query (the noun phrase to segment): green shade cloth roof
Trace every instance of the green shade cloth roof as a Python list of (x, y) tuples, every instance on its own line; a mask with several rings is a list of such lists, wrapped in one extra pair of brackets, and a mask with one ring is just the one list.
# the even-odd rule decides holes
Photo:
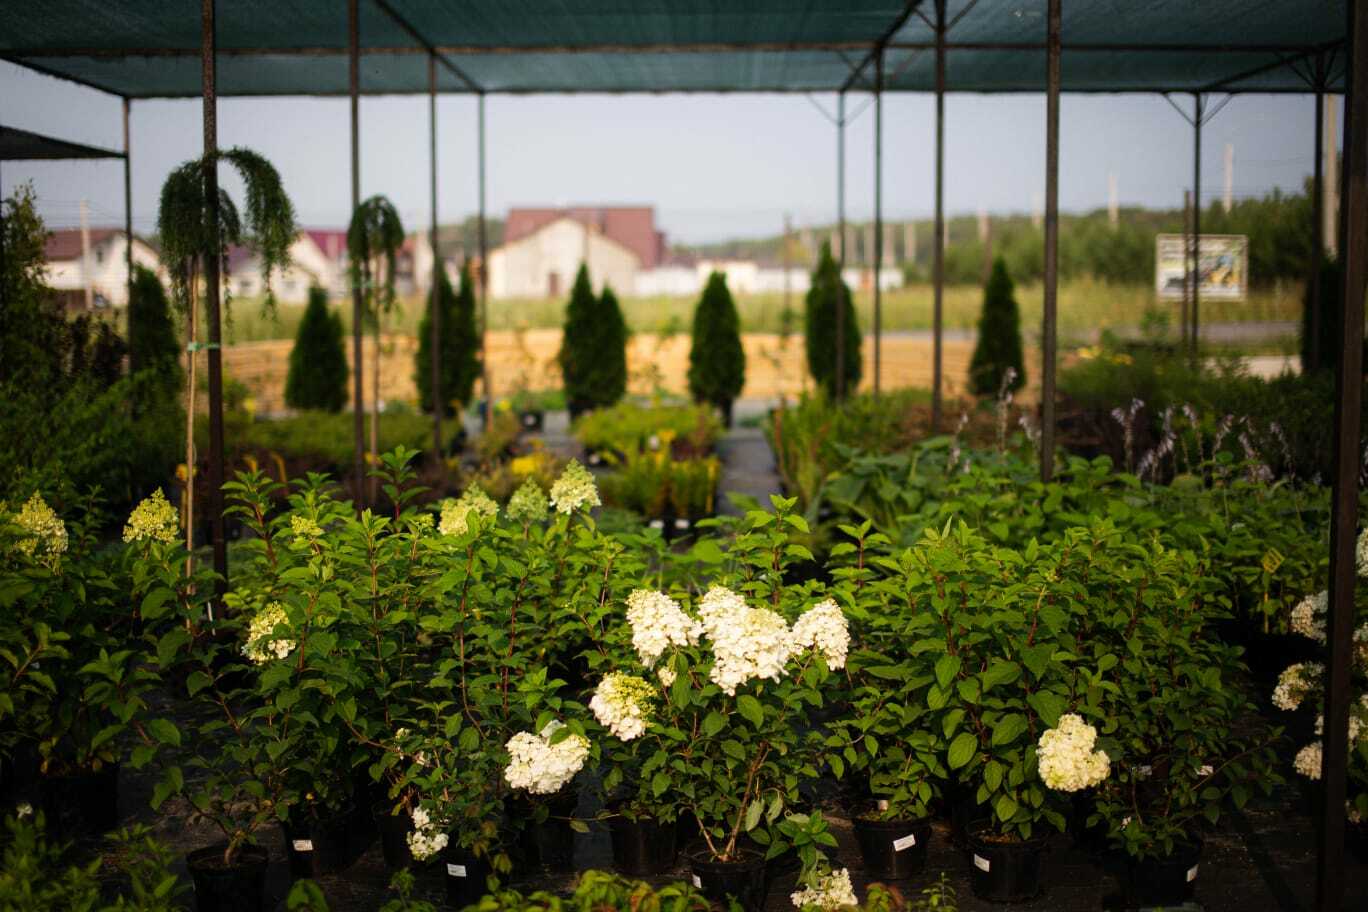
[(0, 161), (79, 159), (112, 158), (123, 158), (124, 153), (67, 141), (11, 127), (0, 126)]
[[(908, 3), (891, 0), (432, 0), (360, 0), (361, 88), (365, 94), (414, 94), (428, 91), (428, 47), (439, 52), (438, 87), (441, 92), (821, 92), (872, 89), (875, 67), (862, 65), (881, 41), (885, 41), (885, 91), (924, 92), (935, 90), (934, 30), (922, 16), (935, 17), (933, 0)], [(1342, 91), (1345, 0), (1063, 0), (1061, 79), (1064, 92), (1174, 91), (1309, 92), (1318, 81), (1330, 91)], [(0, 58), (130, 98), (197, 96), (199, 92), (200, 0), (39, 0), (0, 4)], [(219, 95), (344, 95), (348, 92), (347, 4), (338, 0), (220, 0), (217, 6)], [(966, 92), (1040, 92), (1045, 86), (1046, 0), (947, 0), (947, 90)]]

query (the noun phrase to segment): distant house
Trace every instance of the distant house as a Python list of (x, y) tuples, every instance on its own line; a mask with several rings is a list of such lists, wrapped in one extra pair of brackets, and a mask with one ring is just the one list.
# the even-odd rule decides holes
[(511, 208), (505, 225), (504, 244), (490, 253), (488, 270), (490, 295), (495, 298), (535, 298), (560, 297), (567, 294), (582, 263), (586, 265), (596, 292), (606, 283), (622, 294), (633, 294), (638, 274), (655, 269), (665, 259), (665, 235), (656, 229), (653, 207), (601, 207), (580, 206), (565, 208)]
[[(122, 307), (127, 305), (127, 240), (123, 230), (112, 228), (93, 228), (88, 231), (88, 249), (84, 248), (81, 229), (66, 229), (50, 232), (45, 245), (46, 271), (46, 284), (57, 292), (67, 309), (81, 310), (86, 308), (86, 288), (91, 288), (91, 304), (95, 307)], [(135, 235), (132, 249), (134, 263), (162, 273), (159, 255), (153, 247)]]
[[(282, 270), (276, 270), (271, 277), (271, 290), (278, 301), (285, 303), (306, 302), (309, 288), (316, 284), (335, 296), (345, 294), (349, 287), (347, 275), (345, 232), (317, 230), (299, 231), (289, 250), (290, 265)], [(245, 247), (230, 247), (228, 255), (228, 286), (232, 295), (242, 297), (257, 297), (266, 294), (266, 284), (260, 257)]]

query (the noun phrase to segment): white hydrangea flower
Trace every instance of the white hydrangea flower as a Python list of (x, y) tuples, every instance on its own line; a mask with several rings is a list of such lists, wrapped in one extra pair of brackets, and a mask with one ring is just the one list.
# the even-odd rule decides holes
[(414, 808), (411, 815), (414, 829), (405, 836), (409, 849), (415, 860), (423, 861), (434, 857), (448, 845), (449, 837), (434, 824), (427, 810), (420, 806)]
[(550, 493), (550, 501), (558, 512), (569, 514), (583, 508), (592, 508), (602, 503), (592, 474), (575, 459), (571, 459), (559, 478), (553, 483)]
[(547, 518), (549, 510), (549, 503), (546, 495), (534, 479), (528, 478), (510, 498), (506, 511), (507, 516), (513, 521), (527, 523), (541, 522)]
[(137, 541), (160, 541), (166, 543), (174, 542), (178, 538), (179, 526), (179, 517), (177, 511), (166, 499), (159, 487), (148, 497), (142, 500), (132, 511), (123, 532), (123, 542), (130, 543)]
[(1357, 809), (1353, 801), (1346, 801), (1346, 815), (1349, 822), (1353, 824), (1358, 824), (1362, 822), (1362, 816)]
[(32, 536), (18, 540), (17, 547), (23, 553), (33, 556), (41, 543), (45, 554), (44, 562), (55, 569), (60, 561), (60, 555), (66, 552), (68, 547), (68, 535), (64, 522), (46, 503), (39, 493), (34, 493), (14, 518), (14, 522)]
[(1356, 560), (1357, 572), (1360, 577), (1368, 577), (1368, 528), (1365, 528), (1360, 534), (1356, 543)]
[(505, 770), (505, 780), (514, 788), (524, 789), (533, 794), (552, 794), (560, 790), (582, 768), (589, 753), (589, 741), (581, 735), (571, 734), (552, 746), (549, 738), (564, 725), (554, 720), (546, 726), (540, 735), (524, 732), (516, 734), (505, 744), (511, 758)]
[(779, 680), (793, 652), (794, 645), (792, 632), (783, 617), (768, 609), (749, 607), (741, 596), (723, 587), (715, 586), (706, 593), (699, 606), (699, 614), (706, 634), (712, 643), (715, 660), (709, 678), (730, 696), (735, 695), (737, 687), (753, 679)]
[(827, 599), (805, 612), (794, 624), (792, 630), (795, 652), (813, 648), (822, 654), (831, 669), (842, 669), (845, 664), (850, 642), (848, 623), (843, 613), (834, 600)]
[(1294, 768), (1300, 774), (1312, 780), (1320, 780), (1322, 771), (1322, 744), (1319, 740), (1305, 746), (1299, 751), (1294, 759)]
[(598, 721), (610, 730), (613, 735), (624, 741), (631, 741), (645, 733), (651, 705), (656, 693), (654, 686), (644, 679), (618, 672), (607, 674), (598, 685), (589, 706)]
[(670, 646), (685, 647), (696, 644), (703, 631), (702, 624), (685, 613), (678, 602), (659, 591), (637, 589), (628, 596), (626, 616), (632, 631), (632, 643), (642, 661), (649, 669)]
[(670, 666), (663, 666), (657, 670), (658, 677), (663, 687), (668, 688), (672, 687), (677, 677), (676, 673)]
[(807, 888), (791, 894), (791, 902), (796, 909), (815, 908), (833, 911), (860, 905), (855, 894), (848, 869), (828, 872), (820, 878), (816, 887)]
[(284, 659), (292, 653), (297, 645), (296, 640), (276, 635), (276, 628), (282, 626), (288, 627), (289, 622), (283, 606), (276, 601), (266, 605), (252, 620), (249, 626), (248, 637), (242, 648), (242, 654), (255, 664), (262, 664), (273, 658)]
[(1279, 679), (1272, 696), (1272, 701), (1275, 706), (1284, 710), (1296, 710), (1306, 697), (1317, 690), (1324, 672), (1324, 664), (1316, 662), (1304, 662), (1291, 665), (1280, 674)]
[(1321, 643), (1326, 642), (1326, 629), (1325, 618), (1328, 608), (1328, 591), (1323, 591), (1315, 595), (1304, 598), (1291, 612), (1290, 625), (1293, 631)]
[(487, 496), (478, 484), (471, 484), (457, 500), (447, 499), (442, 506), (439, 527), (439, 532), (444, 535), (461, 535), (467, 531), (469, 516), (473, 513), (488, 517), (492, 517), (498, 514), (498, 504)]
[(1074, 792), (1096, 785), (1108, 777), (1110, 764), (1107, 753), (1094, 749), (1097, 731), (1076, 714), (1068, 713), (1060, 717), (1058, 726), (1043, 733), (1038, 740), (1037, 754), (1040, 777), (1047, 787), (1057, 791)]

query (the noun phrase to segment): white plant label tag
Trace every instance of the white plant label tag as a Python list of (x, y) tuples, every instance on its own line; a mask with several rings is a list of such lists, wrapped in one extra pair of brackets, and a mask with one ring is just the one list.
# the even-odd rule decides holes
[(687, 530), (689, 527), (689, 519), (676, 519), (674, 523), (674, 528), (681, 530)]
[(695, 888), (702, 888), (702, 882), (700, 877), (696, 874), (693, 874), (691, 880), (692, 878), (692, 883)]
[(655, 529), (664, 529), (664, 521), (661, 519), (652, 519), (649, 524), (650, 528)]
[(467, 868), (463, 865), (448, 863), (446, 866), (446, 871), (448, 876), (463, 878), (467, 877)]
[(888, 810), (889, 806), (889, 801), (886, 799), (878, 799), (876, 802), (876, 807), (878, 811), (884, 811)]
[(916, 845), (916, 838), (915, 834), (909, 834), (893, 841), (893, 847), (895, 852), (899, 852)]
[(533, 427), (536, 423), (536, 417), (532, 414), (527, 414), (523, 416), (523, 423), (525, 427)]
[(311, 840), (297, 839), (292, 841), (293, 850), (297, 852), (309, 852), (313, 851), (313, 846)]
[(989, 872), (991, 867), (990, 861), (976, 854), (973, 857), (973, 862), (976, 868), (985, 872)]
[(1186, 872), (1186, 880), (1188, 883), (1195, 881), (1198, 875), (1199, 865), (1194, 865)]

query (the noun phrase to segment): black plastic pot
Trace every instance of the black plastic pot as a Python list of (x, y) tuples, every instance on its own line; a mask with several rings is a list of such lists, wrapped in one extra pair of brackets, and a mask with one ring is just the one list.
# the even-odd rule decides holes
[(413, 828), (411, 816), (405, 812), (391, 813), (392, 807), (387, 803), (374, 809), (373, 816), (377, 826), (384, 860), (387, 866), (393, 870), (407, 868), (412, 864), (413, 860), (407, 839)]
[(971, 882), (975, 895), (983, 899), (999, 902), (1017, 902), (1029, 900), (1041, 892), (1041, 868), (1046, 839), (1038, 838), (1023, 842), (998, 842), (985, 840), (983, 830), (970, 830), (967, 840), (972, 865)]
[(300, 822), (288, 821), (282, 823), (289, 869), (293, 878), (313, 878), (347, 869), (352, 861), (350, 848), (352, 815), (349, 810), (317, 816), (305, 814)]
[(633, 820), (617, 815), (609, 820), (613, 856), (615, 868), (623, 874), (640, 877), (659, 875), (673, 869), (677, 852), (677, 827), (675, 823), (663, 824), (649, 817)]
[(200, 912), (265, 912), (267, 905), (264, 889), (269, 858), (267, 851), (259, 846), (244, 846), (234, 864), (225, 867), (222, 859), (227, 844), (221, 843), (186, 854), (186, 859), (195, 894), (195, 908)]
[(1127, 865), (1129, 899), (1141, 907), (1165, 906), (1179, 906), (1191, 899), (1199, 871), (1199, 863), (1202, 852), (1202, 843), (1175, 846), (1174, 852), (1168, 857), (1137, 860), (1128, 858)]
[(492, 872), (488, 861), (465, 849), (450, 845), (441, 854), (447, 902), (453, 909), (460, 909), (478, 902), (487, 892), (487, 880)]
[(49, 832), (60, 838), (68, 838), (80, 833), (101, 834), (111, 831), (118, 824), (118, 764), (105, 764), (99, 771), (57, 776), (43, 776), (40, 781), (40, 799)]
[(733, 898), (745, 912), (761, 912), (765, 905), (768, 892), (768, 880), (764, 856), (756, 852), (742, 851), (741, 857), (734, 861), (719, 861), (712, 858), (705, 852), (694, 856), (690, 859), (693, 885), (702, 891), (708, 899), (726, 909)]
[(860, 848), (865, 867), (871, 878), (881, 881), (893, 881), (907, 879), (921, 872), (925, 866), (928, 845), (931, 837), (931, 827), (929, 819), (883, 821), (856, 817), (853, 822), (855, 836)]

